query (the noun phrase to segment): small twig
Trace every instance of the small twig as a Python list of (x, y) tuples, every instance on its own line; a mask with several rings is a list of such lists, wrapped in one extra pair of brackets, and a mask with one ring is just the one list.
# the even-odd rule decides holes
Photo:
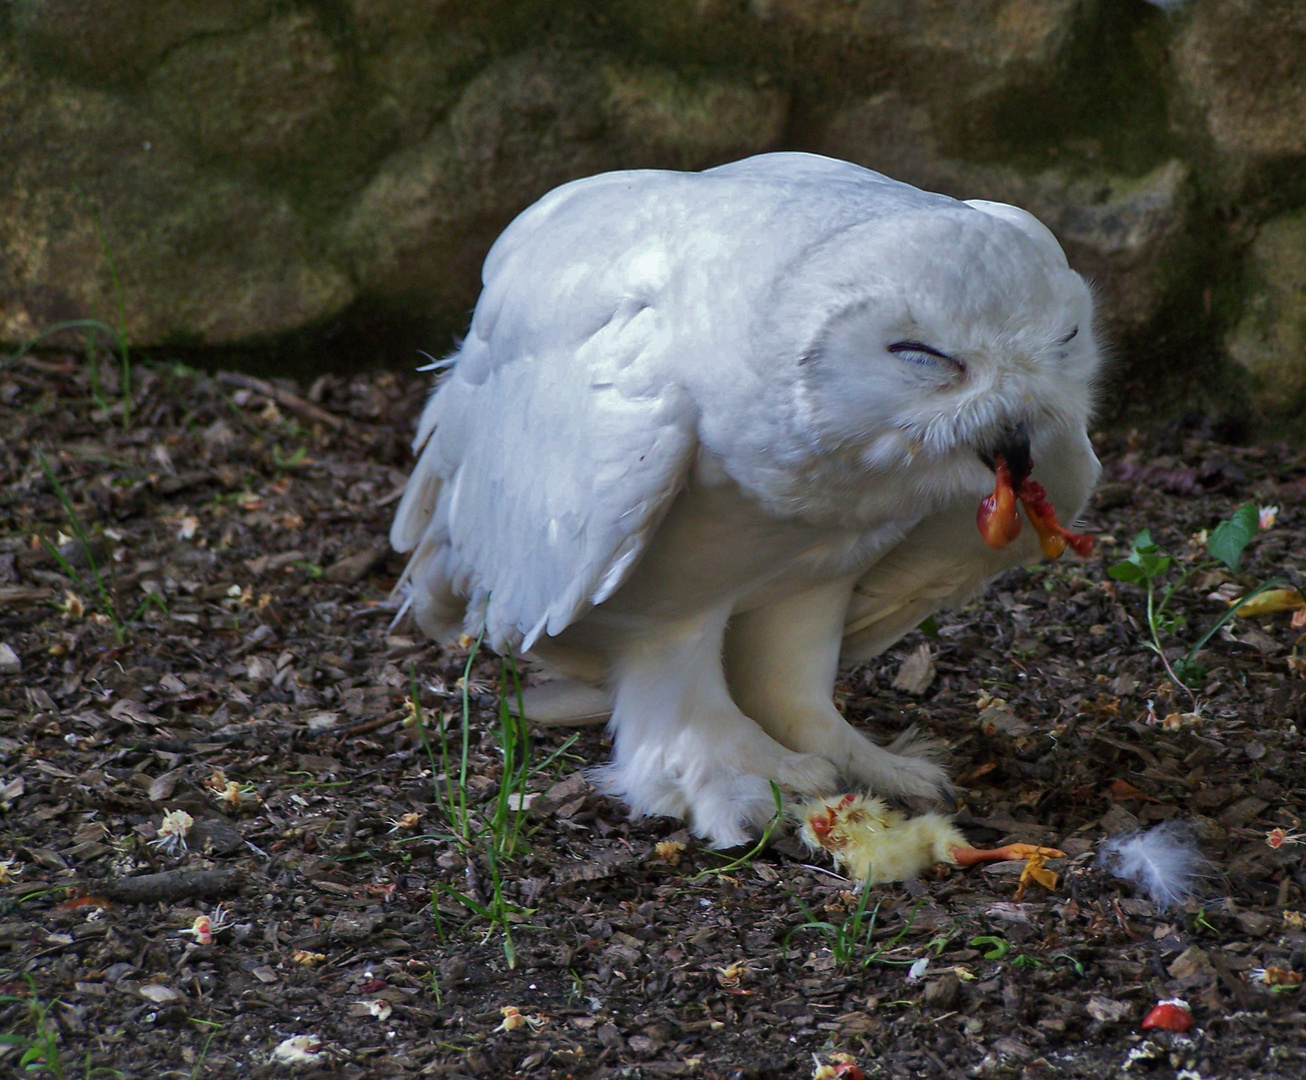
[(95, 892), (109, 899), (124, 903), (151, 903), (159, 901), (173, 901), (191, 897), (214, 898), (229, 895), (238, 889), (243, 881), (243, 874), (237, 867), (228, 869), (196, 870), (185, 869), (127, 878), (110, 879), (94, 882)]
[(271, 399), (308, 423), (318, 422), (338, 431), (347, 426), (347, 420), (329, 412), (289, 391), (280, 388), (265, 380), (239, 373), (223, 371), (217, 374), (217, 380), (223, 384), (253, 391)]
[(402, 718), (402, 714), (392, 713), (371, 719), (349, 727), (337, 733), (336, 737), (340, 739), (347, 739), (399, 722)]

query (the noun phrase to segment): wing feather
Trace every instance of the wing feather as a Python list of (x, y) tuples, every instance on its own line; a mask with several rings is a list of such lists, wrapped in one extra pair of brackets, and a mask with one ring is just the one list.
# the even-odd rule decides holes
[(1026, 528), (1016, 542), (999, 551), (985, 545), (976, 528), (974, 507), (956, 507), (924, 519), (897, 545), (871, 566), (856, 583), (846, 614), (842, 655), (844, 662), (861, 662), (880, 654), (934, 612), (964, 603), (996, 574), (1015, 565), (1038, 560), (1038, 548), (1031, 529)]
[(696, 447), (696, 412), (688, 392), (666, 372), (660, 351), (668, 338), (657, 302), (657, 283), (625, 267), (581, 265), (561, 252), (522, 251), (511, 228), (486, 265), (486, 286), (468, 337), (425, 409), (415, 445), (421, 453), (391, 531), (395, 548), (415, 551), (401, 581), (411, 587), (412, 610), (423, 629), (440, 637), (485, 629), (491, 645), (528, 649), (541, 634), (555, 635), (621, 586), (639, 561), (651, 533), (685, 481)]

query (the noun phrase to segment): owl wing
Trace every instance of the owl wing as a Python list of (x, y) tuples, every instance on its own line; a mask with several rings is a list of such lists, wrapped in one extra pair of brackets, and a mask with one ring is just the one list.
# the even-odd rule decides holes
[(690, 470), (697, 445), (695, 403), (663, 363), (670, 334), (664, 294), (668, 256), (654, 241), (632, 245), (632, 223), (597, 213), (556, 218), (578, 187), (612, 182), (602, 177), (561, 188), (521, 215), (498, 241), (484, 264), (484, 288), (468, 335), (423, 412), (415, 445), (420, 455), (391, 529), (394, 548), (413, 552), (404, 576), (418, 625), (435, 636), (485, 628), (489, 643), (528, 650), (540, 635), (555, 635), (625, 582)]
[(842, 658), (844, 662), (861, 662), (880, 654), (934, 612), (964, 603), (997, 573), (1016, 565), (1037, 560), (1039, 552), (1032, 528), (1025, 528), (1017, 541), (998, 551), (985, 545), (975, 525), (975, 507), (954, 507), (924, 519), (897, 545), (871, 566), (856, 583), (846, 614)]

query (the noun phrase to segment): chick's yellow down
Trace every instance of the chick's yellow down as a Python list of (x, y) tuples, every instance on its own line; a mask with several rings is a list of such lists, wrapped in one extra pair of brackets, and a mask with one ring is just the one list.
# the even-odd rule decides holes
[(1064, 857), (1062, 851), (1025, 844), (1013, 844), (994, 849), (978, 849), (969, 845), (962, 834), (946, 817), (932, 812), (911, 819), (889, 808), (881, 799), (866, 795), (850, 794), (815, 799), (798, 807), (795, 812), (800, 823), (799, 835), (810, 850), (829, 850), (837, 867), (846, 869), (850, 875), (871, 885), (915, 878), (937, 863), (966, 867), (980, 862), (1024, 859), (1036, 853), (1048, 858)]
[(932, 813), (911, 819), (891, 809), (880, 798), (850, 794), (814, 800), (799, 807), (800, 834), (805, 844), (813, 851), (823, 849), (831, 853), (837, 866), (846, 869), (851, 876), (875, 884), (918, 877), (932, 865), (942, 862), (958, 865), (952, 854), (954, 849), (968, 847), (966, 840), (946, 817)]

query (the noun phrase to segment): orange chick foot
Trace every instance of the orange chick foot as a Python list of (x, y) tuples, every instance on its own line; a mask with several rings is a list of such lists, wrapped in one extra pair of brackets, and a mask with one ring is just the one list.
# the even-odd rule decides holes
[(962, 867), (969, 867), (985, 862), (1026, 860), (1035, 855), (1045, 858), (1065, 858), (1065, 852), (1053, 848), (1021, 843), (1016, 843), (993, 849), (981, 849), (965, 846), (957, 846), (952, 848), (950, 853), (956, 864)]
[(1004, 547), (1019, 535), (1021, 524), (1017, 509), (1017, 499), (1010, 471), (1003, 458), (997, 457), (994, 467), (996, 475), (994, 493), (982, 500), (977, 511), (977, 525), (982, 537), (989, 546), (996, 548)]

